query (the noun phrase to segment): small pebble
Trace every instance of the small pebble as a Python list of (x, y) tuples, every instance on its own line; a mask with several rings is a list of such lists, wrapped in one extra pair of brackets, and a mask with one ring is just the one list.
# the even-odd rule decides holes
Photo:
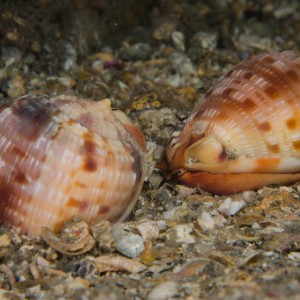
[(63, 296), (65, 292), (65, 287), (62, 283), (58, 283), (58, 284), (53, 286), (52, 289), (56, 296)]
[(120, 50), (120, 55), (119, 53), (120, 58), (126, 61), (133, 61), (144, 60), (149, 59), (152, 52), (153, 51), (150, 45), (146, 43), (137, 43), (133, 45), (127, 45)]
[(58, 78), (58, 82), (62, 84), (63, 85), (68, 88), (72, 88), (76, 83), (76, 82), (73, 78), (65, 76), (66, 77), (60, 77)]
[(77, 59), (77, 52), (75, 48), (71, 43), (66, 43), (65, 47), (66, 49), (66, 59), (63, 64), (63, 69), (66, 71), (74, 70), (77, 65), (76, 61)]
[(195, 85), (196, 86), (200, 85), (200, 80), (198, 76), (197, 71), (194, 65), (191, 60), (185, 53), (179, 52), (174, 52), (170, 57), (172, 69), (171, 69), (174, 74), (170, 75), (166, 82), (172, 86), (174, 87), (178, 87), (183, 85), (186, 84), (187, 79), (191, 85)]
[(171, 36), (176, 27), (176, 23), (172, 21), (166, 21), (162, 23), (157, 27), (156, 27), (152, 34), (153, 38), (160, 41), (163, 40), (168, 40)]
[(142, 237), (144, 241), (145, 242), (150, 240), (154, 240), (158, 238), (159, 234), (159, 229), (155, 221), (143, 221), (136, 225), (135, 229), (137, 230), (137, 231)]
[(295, 11), (291, 6), (289, 7), (286, 6), (282, 6), (280, 7), (274, 11), (274, 16), (278, 19), (282, 19), (294, 14), (295, 12)]
[(22, 61), (22, 53), (19, 48), (15, 47), (10, 47), (4, 48), (3, 46), (2, 50), (2, 54), (1, 59), (5, 62), (5, 66), (7, 67), (15, 63), (21, 63)]
[(182, 32), (178, 31), (173, 31), (171, 36), (172, 38), (172, 40), (174, 44), (177, 49), (184, 52), (185, 51), (184, 36)]
[(291, 252), (288, 254), (288, 258), (291, 260), (300, 261), (300, 253), (298, 252)]
[(4, 289), (0, 289), (0, 299), (5, 300), (21, 300), (25, 298), (21, 295), (15, 292), (8, 291)]
[(201, 216), (197, 218), (197, 222), (200, 226), (202, 230), (207, 231), (214, 229), (216, 224), (215, 221), (209, 213), (204, 211), (205, 212), (202, 212)]
[(25, 82), (22, 76), (18, 74), (15, 74), (12, 78), (9, 84), (9, 87), (7, 92), (10, 98), (12, 99), (17, 98), (25, 94), (26, 93)]
[(171, 219), (179, 209), (178, 207), (174, 207), (168, 210), (163, 213), (163, 216), (165, 220)]
[(243, 200), (239, 201), (232, 201), (232, 198), (228, 197), (228, 199), (227, 197), (223, 203), (219, 206), (218, 211), (227, 217), (235, 215), (238, 211), (243, 208), (246, 204)]
[(174, 227), (168, 230), (167, 229), (166, 236), (167, 238), (166, 243), (172, 246), (181, 245), (182, 243), (191, 244), (195, 243), (195, 239), (191, 234), (194, 228), (193, 223), (188, 223), (190, 224), (181, 224)]
[(71, 278), (67, 280), (67, 289), (70, 291), (81, 289), (88, 289), (90, 285), (88, 281), (82, 278), (78, 277), (74, 279), (72, 278)]
[(158, 220), (156, 223), (160, 231), (161, 230), (166, 230), (167, 226), (167, 224), (165, 220)]
[(194, 35), (193, 40), (193, 42), (196, 44), (200, 45), (203, 49), (205, 49), (209, 51), (213, 51), (216, 49), (217, 45), (217, 35), (213, 33), (202, 32), (198, 32)]
[(144, 251), (144, 241), (142, 237), (129, 231), (125, 231), (122, 226), (123, 225), (117, 224), (114, 227), (112, 234), (114, 238), (115, 242), (115, 248), (121, 253), (126, 256), (131, 258), (135, 258), (139, 255)]
[(8, 234), (3, 234), (1, 235), (0, 236), (0, 248), (2, 247), (6, 247), (10, 245), (11, 244), (11, 240)]
[(160, 284), (156, 286), (151, 290), (146, 299), (147, 300), (165, 300), (170, 299), (170, 298), (175, 296), (178, 293), (179, 289), (178, 283), (174, 281), (167, 281), (165, 282)]

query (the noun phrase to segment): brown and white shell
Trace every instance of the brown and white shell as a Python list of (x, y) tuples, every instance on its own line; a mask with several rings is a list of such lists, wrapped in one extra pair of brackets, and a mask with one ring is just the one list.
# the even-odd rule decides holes
[(174, 133), (166, 152), (172, 176), (178, 176), (182, 182), (192, 186), (199, 187), (218, 194), (227, 194), (250, 189), (257, 189), (269, 184), (289, 184), (300, 180), (300, 59), (291, 50), (280, 53), (264, 54), (255, 56), (240, 64), (217, 82), (196, 107), (181, 129)]
[(145, 140), (139, 129), (132, 125), (129, 119), (120, 111), (112, 110), (110, 100), (106, 99), (98, 102), (78, 99), (70, 96), (60, 96), (56, 98), (50, 98), (46, 96), (25, 96), (13, 102), (10, 107), (3, 106), (0, 115), (0, 222), (6, 221), (14, 228), (28, 235), (36, 235), (41, 233), (42, 226), (46, 226), (55, 231), (59, 230), (64, 222), (76, 216), (89, 223), (94, 223), (103, 220), (125, 220), (135, 204), (143, 184), (146, 166), (145, 159)]

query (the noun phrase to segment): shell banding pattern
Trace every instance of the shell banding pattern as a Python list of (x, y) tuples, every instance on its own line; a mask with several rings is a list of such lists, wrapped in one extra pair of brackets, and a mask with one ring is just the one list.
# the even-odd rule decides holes
[(234, 69), (220, 79), (213, 88), (208, 91), (203, 100), (198, 103), (180, 133), (176, 132), (172, 137), (166, 152), (171, 174), (175, 174), (177, 170), (181, 170), (179, 179), (184, 183), (195, 187), (199, 187), (216, 194), (228, 194), (250, 189), (257, 189), (269, 184), (289, 184), (300, 180), (300, 59), (291, 50), (280, 53), (262, 54), (254, 56), (240, 64)]
[(127, 217), (135, 203), (142, 187), (145, 174), (145, 140), (139, 129), (132, 125), (127, 117), (119, 111), (112, 111), (109, 98), (98, 102), (78, 99), (70, 96), (62, 96), (55, 98), (50, 98), (46, 96), (25, 96), (13, 102), (10, 107), (3, 106), (0, 115), (0, 222), (7, 221), (13, 228), (31, 236), (40, 234), (42, 226), (46, 226), (55, 231), (59, 230), (64, 222), (69, 220), (76, 216), (87, 222), (94, 223), (103, 220), (122, 220)]

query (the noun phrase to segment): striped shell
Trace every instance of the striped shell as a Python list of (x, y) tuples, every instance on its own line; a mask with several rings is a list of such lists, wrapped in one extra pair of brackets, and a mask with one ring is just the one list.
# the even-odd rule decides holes
[(14, 228), (26, 234), (33, 236), (41, 233), (41, 227), (46, 226), (55, 231), (59, 230), (64, 222), (76, 216), (87, 222), (94, 223), (103, 220), (122, 220), (127, 217), (135, 203), (142, 187), (145, 174), (145, 140), (139, 129), (133, 126), (125, 115), (119, 111), (111, 109), (111, 104), (109, 99), (96, 102), (81, 100), (68, 96), (62, 96), (50, 99), (46, 96), (33, 97), (25, 96), (15, 101), (10, 107), (3, 106), (0, 115), (0, 221), (6, 221)]
[(167, 156), (172, 176), (178, 176), (183, 183), (205, 189), (213, 193), (222, 194), (228, 194), (249, 189), (257, 189), (271, 183), (284, 184), (289, 184), (300, 180), (300, 58), (290, 51), (279, 53), (263, 54), (255, 56), (240, 64), (217, 82), (215, 86), (209, 90), (205, 97), (196, 107), (181, 129), (183, 131), (175, 131), (167, 149)]

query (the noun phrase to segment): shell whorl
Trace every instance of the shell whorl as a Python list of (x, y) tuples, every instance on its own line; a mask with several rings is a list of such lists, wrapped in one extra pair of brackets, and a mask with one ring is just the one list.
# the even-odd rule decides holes
[[(264, 54), (255, 56), (243, 62), (219, 80), (214, 87), (210, 89), (202, 101), (198, 103), (185, 125), (180, 135), (173, 137), (167, 151), (167, 155), (171, 169), (183, 168), (192, 171), (200, 171), (216, 173), (300, 173), (300, 58), (290, 51), (280, 53)], [(210, 150), (210, 157), (214, 152), (219, 154), (218, 158), (207, 157)], [(200, 157), (200, 151), (205, 157)]]
[(0, 168), (0, 221), (7, 221), (15, 228), (30, 235), (39, 234), (42, 226), (47, 226), (54, 230), (58, 230), (64, 222), (76, 216), (88, 222), (97, 222), (103, 219), (114, 220), (124, 219), (129, 213), (135, 203), (142, 186), (145, 173), (145, 152), (144, 141), (141, 134), (136, 137), (127, 128), (133, 128), (133, 132), (139, 131), (125, 117), (121, 120), (112, 112), (109, 99), (97, 102), (81, 100), (68, 96), (62, 96), (51, 99), (47, 96), (33, 97), (26, 96), (17, 100), (9, 107), (3, 108), (0, 115), (0, 151), (1, 155)]

